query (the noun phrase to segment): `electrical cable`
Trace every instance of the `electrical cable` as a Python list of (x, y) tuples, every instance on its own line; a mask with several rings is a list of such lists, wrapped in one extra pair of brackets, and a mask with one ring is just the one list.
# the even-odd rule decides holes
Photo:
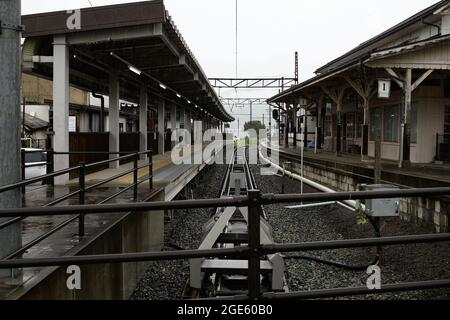
[[(377, 246), (377, 253), (375, 257), (371, 263), (367, 265), (350, 265), (339, 262), (322, 259), (317, 257), (302, 255), (282, 256), (286, 260), (306, 260), (316, 262), (322, 264), (328, 265), (339, 268), (355, 271), (362, 271), (367, 270), (367, 268), (373, 265), (378, 265), (380, 261), (381, 255), (381, 250), (382, 250), (381, 246)], [(366, 214), (366, 216), (370, 222), (374, 230), (375, 237), (381, 238), (381, 232), (374, 219)]]

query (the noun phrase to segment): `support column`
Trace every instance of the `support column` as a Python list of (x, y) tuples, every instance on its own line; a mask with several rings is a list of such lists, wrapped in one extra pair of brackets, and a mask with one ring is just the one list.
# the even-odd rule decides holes
[[(140, 92), (140, 108), (139, 119), (140, 141), (140, 151), (143, 152), (148, 149), (148, 92), (146, 86), (142, 86)], [(141, 160), (147, 160), (147, 155), (141, 155)]]
[(297, 147), (297, 135), (298, 129), (297, 131), (298, 123), (297, 113), (299, 109), (298, 108), (295, 104), (293, 107), (292, 113), (292, 117), (294, 118), (291, 119), (292, 123), (292, 128), (294, 139), (293, 144), (294, 148)]
[(306, 150), (308, 146), (308, 111), (306, 108), (304, 111), (304, 119), (303, 117), (304, 124), (303, 128), (304, 132), (303, 131), (304, 137), (304, 143), (303, 145)]
[(363, 108), (364, 112), (364, 120), (362, 128), (362, 149), (361, 147), (362, 153), (362, 161), (367, 161), (369, 158), (368, 153), (369, 133), (369, 124), (370, 118), (369, 107), (369, 103), (368, 99), (364, 99), (364, 104)]
[(323, 111), (322, 107), (324, 102), (323, 94), (318, 100), (317, 104), (317, 108), (316, 129), (316, 150), (320, 150), (322, 149), (322, 145), (323, 129), (324, 131), (323, 124)]
[(364, 117), (364, 121), (362, 127), (362, 140), (361, 157), (362, 161), (368, 161), (369, 157), (368, 154), (369, 132), (370, 115), (369, 111), (369, 107), (370, 99), (375, 95), (376, 89), (372, 87), (376, 79), (372, 79), (365, 82), (355, 80), (349, 77), (344, 77), (344, 78), (363, 100)]
[[(58, 35), (54, 37), (53, 50), (54, 61), (53, 66), (53, 114), (54, 140), (53, 145), (56, 152), (69, 152), (69, 134), (68, 130), (69, 114), (69, 103), (70, 99), (69, 86), (69, 49), (67, 44), (65, 35)], [(69, 168), (69, 155), (59, 155), (55, 157), (54, 170), (58, 171)], [(66, 185), (69, 180), (69, 174), (55, 177), (55, 185)]]
[[(171, 134), (177, 130), (177, 108), (175, 104), (173, 104), (170, 109), (171, 115), (170, 122), (171, 120)], [(171, 151), (176, 143), (176, 142), (171, 141)]]
[(336, 140), (336, 153), (338, 157), (341, 154), (342, 150), (342, 106), (340, 105), (338, 105), (337, 118), (337, 128), (336, 135), (337, 133)]
[[(109, 131), (110, 135), (109, 140), (109, 152), (119, 152), (120, 140), (119, 112), (120, 108), (120, 82), (118, 74), (116, 71), (111, 71), (109, 81)], [(110, 168), (114, 169), (119, 167), (121, 165), (117, 162), (110, 163)], [(110, 155), (110, 159), (118, 158), (118, 155)]]
[(409, 167), (411, 165), (410, 156), (411, 132), (411, 111), (412, 89), (412, 69), (407, 69), (406, 71), (404, 85), (404, 115), (402, 129), (401, 131), (402, 133), (400, 149), (400, 159), (399, 168)]
[(284, 130), (285, 134), (284, 139), (285, 147), (288, 148), (289, 148), (289, 106), (290, 105), (286, 104), (286, 109), (285, 126)]
[[(21, 123), (20, 112), (20, 90), (21, 82), (20, 59), (20, 34), (17, 30), (3, 29), (0, 39), (0, 95), (1, 99), (0, 108), (0, 186), (16, 183), (21, 180), (20, 158), (20, 127)], [(17, 250), (22, 246), (21, 232), (21, 223), (17, 223), (6, 228), (0, 230), (0, 260)], [(0, 1), (0, 22), (16, 26), (20, 25), (20, 5), (21, 1)], [(21, 198), (20, 189), (10, 191), (0, 194), (0, 208), (4, 209), (21, 207)], [(0, 271), (0, 278), (14, 276), (14, 270), (4, 269)], [(0, 223), (8, 220), (11, 218), (0, 218)]]
[[(185, 135), (187, 135), (190, 137), (185, 137), (184, 141), (186, 145), (186, 141), (191, 141), (191, 144), (193, 138), (191, 134), (191, 120), (190, 109), (189, 107), (185, 107), (183, 111), (183, 120), (185, 132)], [(189, 138), (191, 139), (188, 139)]]
[(337, 106), (336, 137), (336, 153), (338, 157), (341, 153), (342, 145), (342, 120), (343, 102), (347, 86), (342, 86), (337, 88), (331, 89), (324, 86), (323, 85), (322, 89), (326, 95), (330, 97)]
[(165, 100), (160, 99), (158, 103), (158, 154), (162, 155), (163, 154), (165, 153), (165, 104), (166, 106)]
[(175, 104), (173, 104), (170, 110), (171, 110), (171, 131), (174, 132), (177, 128), (177, 108)]

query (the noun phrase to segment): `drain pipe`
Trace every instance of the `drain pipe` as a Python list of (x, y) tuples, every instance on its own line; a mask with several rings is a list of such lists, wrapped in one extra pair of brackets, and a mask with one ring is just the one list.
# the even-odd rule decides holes
[(100, 123), (100, 132), (104, 133), (105, 131), (105, 99), (103, 95), (98, 94), (94, 92), (92, 92), (93, 97), (101, 100), (101, 104)]
[[(303, 178), (299, 175), (292, 173), (294, 172), (287, 171), (282, 168), (276, 164), (265, 158), (261, 151), (259, 151), (261, 160), (267, 164), (269, 164), (276, 169), (283, 172), (287, 175), (296, 180), (301, 181), (306, 184), (315, 189), (326, 193), (336, 193), (336, 191), (327, 187), (324, 186), (318, 183), (303, 177)], [(352, 208), (357, 209), (357, 205), (356, 201), (351, 200), (342, 201), (344, 202), (344, 203)]]

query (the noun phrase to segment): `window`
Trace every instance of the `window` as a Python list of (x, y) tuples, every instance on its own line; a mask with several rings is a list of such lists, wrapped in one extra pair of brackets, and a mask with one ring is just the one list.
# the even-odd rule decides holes
[(384, 124), (383, 131), (384, 141), (389, 142), (399, 142), (399, 138), (400, 116), (400, 108), (397, 104), (392, 106), (388, 106), (384, 107)]
[(375, 142), (376, 138), (377, 137), (381, 137), (382, 121), (382, 116), (383, 116), (382, 112), (382, 108), (372, 108), (370, 111), (370, 139)]
[(332, 117), (331, 115), (327, 115), (325, 118), (325, 137), (331, 137), (332, 135)]
[(351, 113), (346, 115), (346, 138), (349, 139), (354, 139), (355, 135), (355, 114)]

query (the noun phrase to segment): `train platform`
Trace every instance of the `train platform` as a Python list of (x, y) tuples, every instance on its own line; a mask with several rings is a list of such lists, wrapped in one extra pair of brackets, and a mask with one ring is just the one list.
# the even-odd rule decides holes
[[(190, 164), (194, 161), (184, 161), (188, 164), (174, 164), (172, 160), (172, 152), (166, 152), (166, 153), (153, 156), (153, 184), (155, 189), (161, 188), (165, 190), (167, 202), (172, 200), (176, 195), (180, 191), (205, 167), (205, 164)], [(110, 168), (86, 175), (85, 181), (87, 186), (96, 184), (101, 181), (128, 171), (133, 168), (133, 162), (130, 162), (113, 169)], [(132, 173), (105, 184), (106, 187), (123, 187), (132, 184), (134, 178)], [(191, 154), (183, 156), (183, 160), (191, 160), (197, 156), (202, 156), (207, 144), (205, 144), (202, 150), (195, 151), (192, 147)], [(138, 176), (139, 180), (143, 179), (148, 177), (150, 173), (148, 168), (139, 169)], [(78, 186), (78, 179), (73, 179), (69, 181), (69, 186)], [(143, 166), (148, 163), (148, 160), (140, 160), (137, 166)]]
[[(89, 243), (93, 241), (128, 215), (122, 212), (115, 214), (109, 214), (89, 215), (85, 217), (85, 235), (82, 239), (78, 235), (78, 219), (73, 216), (41, 217), (32, 217), (22, 220), (22, 233), (23, 245), (28, 245), (40, 237), (65, 224), (62, 228), (28, 249), (22, 254), (22, 258), (34, 258), (57, 257), (67, 255), (75, 255)], [(170, 151), (162, 155), (154, 155), (153, 160), (153, 191), (148, 183), (141, 184), (138, 189), (138, 201), (144, 201), (152, 192), (159, 193), (167, 201), (173, 200), (179, 192), (197, 176), (207, 164), (185, 164), (177, 165), (172, 162)], [(0, 279), (0, 299), (14, 299), (24, 294), (42, 280), (56, 270), (56, 268), (25, 268), (18, 280)], [(72, 179), (67, 186), (43, 186), (35, 185), (27, 187), (23, 201), (23, 207), (36, 207), (43, 206), (78, 189), (78, 179)], [(129, 174), (100, 187), (93, 189), (86, 193), (86, 204), (98, 204), (133, 184), (133, 174)], [(86, 176), (86, 187), (91, 186), (111, 177), (121, 174), (133, 168), (134, 163), (127, 163), (119, 166), (119, 168), (102, 170)], [(130, 189), (114, 199), (109, 200), (107, 204), (134, 202), (133, 190)], [(75, 205), (79, 204), (78, 195), (58, 204), (60, 206)], [(139, 180), (148, 178), (150, 174), (149, 168), (142, 168), (138, 174)], [(139, 166), (147, 164), (148, 160), (139, 161)], [(196, 154), (192, 152), (190, 156)]]
[[(381, 160), (382, 176), (382, 181), (392, 183), (406, 187), (422, 188), (427, 187), (446, 187), (450, 186), (450, 164), (437, 164), (433, 163), (427, 164), (412, 164), (407, 168), (398, 168), (398, 162), (387, 160)], [(314, 164), (329, 167), (327, 168), (344, 170), (356, 175), (374, 177), (374, 169), (375, 159), (370, 159), (364, 162), (359, 155), (341, 154), (339, 156), (335, 153), (319, 150), (317, 154), (313, 150), (305, 149), (304, 156), (305, 163)], [(287, 155), (297, 157), (300, 162), (301, 151), (301, 147), (287, 147), (279, 146), (280, 155)], [(263, 142), (262, 146), (267, 147)]]
[[(60, 216), (28, 217), (22, 221), (22, 242), (24, 246), (62, 226), (60, 229), (26, 250), (21, 256), (25, 258), (46, 258), (77, 254), (96, 239), (102, 235), (104, 231), (112, 227), (128, 214), (122, 213), (114, 214), (94, 214), (85, 216), (85, 237), (78, 237), (78, 218), (74, 216)], [(0, 299), (15, 299), (21, 296), (55, 271), (58, 268), (26, 268), (21, 271), (21, 276), (13, 280), (9, 279), (0, 279)], [(72, 192), (75, 187), (63, 186), (34, 186), (26, 188), (26, 197), (24, 197), (24, 206), (29, 207), (43, 206), (57, 198)], [(86, 204), (95, 204), (101, 202), (120, 190), (120, 187), (105, 187), (96, 189), (86, 194)], [(133, 203), (133, 191), (131, 190), (108, 202), (108, 204), (119, 203)], [(61, 206), (73, 205), (78, 204), (78, 197), (74, 197), (61, 203)], [(148, 191), (140, 189), (139, 198), (144, 198)]]

